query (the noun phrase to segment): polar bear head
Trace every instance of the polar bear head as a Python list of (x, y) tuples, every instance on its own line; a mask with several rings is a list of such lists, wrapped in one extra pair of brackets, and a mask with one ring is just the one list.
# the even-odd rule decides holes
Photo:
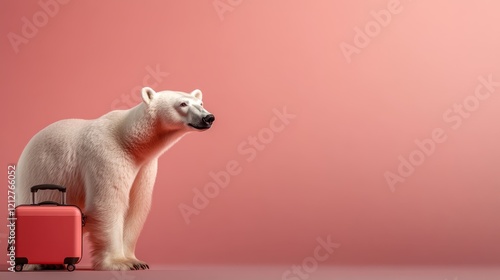
[(151, 87), (144, 87), (141, 92), (143, 101), (146, 105), (148, 110), (159, 122), (162, 127), (166, 130), (191, 130), (202, 131), (210, 128), (215, 119), (214, 115), (209, 112), (203, 107), (201, 90), (197, 89), (189, 93), (168, 90), (156, 92)]

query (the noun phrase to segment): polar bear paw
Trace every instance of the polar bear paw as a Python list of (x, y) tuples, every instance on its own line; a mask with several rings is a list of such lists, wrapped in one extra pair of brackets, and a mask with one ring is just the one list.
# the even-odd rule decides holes
[(131, 261), (135, 270), (142, 270), (149, 269), (149, 265), (146, 263), (134, 258), (128, 260)]
[(145, 263), (136, 259), (109, 259), (111, 260), (107, 260), (100, 262), (96, 263), (94, 266), (95, 270), (142, 270), (149, 269), (149, 266)]

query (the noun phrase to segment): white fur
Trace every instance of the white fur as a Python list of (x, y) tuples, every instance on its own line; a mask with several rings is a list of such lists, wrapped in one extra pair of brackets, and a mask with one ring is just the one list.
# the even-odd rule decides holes
[[(198, 125), (209, 112), (201, 107), (201, 90), (195, 90), (191, 94), (173, 91), (156, 92), (152, 89), (145, 87), (141, 93), (144, 102), (128, 110), (112, 111), (95, 120), (72, 119), (59, 121), (48, 126), (33, 137), (25, 148), (18, 162), (18, 175), (16, 199), (17, 204), (30, 203), (30, 186), (47, 183), (67, 186), (67, 203), (79, 206), (88, 217), (85, 229), (93, 246), (92, 262), (95, 269), (104, 270), (128, 270), (135, 266), (144, 268), (146, 264), (135, 257), (135, 246), (149, 211), (157, 169), (157, 158), (190, 131), (198, 130), (187, 124)], [(49, 191), (42, 191), (37, 193), (38, 201), (49, 200), (58, 200), (59, 194)]]

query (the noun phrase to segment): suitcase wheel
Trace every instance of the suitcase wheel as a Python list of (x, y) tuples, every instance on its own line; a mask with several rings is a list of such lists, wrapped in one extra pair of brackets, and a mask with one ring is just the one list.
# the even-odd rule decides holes
[(15, 271), (18, 272), (22, 271), (23, 267), (23, 264), (16, 264), (14, 268)]
[(75, 266), (72, 264), (68, 264), (67, 266), (67, 270), (71, 272), (75, 270)]

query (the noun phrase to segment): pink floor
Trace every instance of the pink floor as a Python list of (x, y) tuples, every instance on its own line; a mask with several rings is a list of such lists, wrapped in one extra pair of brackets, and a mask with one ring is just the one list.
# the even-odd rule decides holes
[[(178, 280), (203, 279), (210, 280), (215, 279), (220, 280), (273, 279), (277, 280), (281, 279), (298, 280), (304, 279), (313, 280), (317, 279), (340, 280), (438, 280), (500, 280), (500, 266), (494, 267), (414, 266), (405, 267), (401, 266), (394, 267), (386, 266), (347, 266), (339, 267), (329, 266), (321, 267), (307, 275), (299, 276), (289, 276), (283, 279), (283, 272), (291, 268), (286, 266), (216, 266), (194, 267), (177, 267), (157, 265), (146, 271), (128, 271), (124, 272), (94, 271), (81, 267), (74, 272), (59, 271), (55, 272), (25, 272), (15, 273), (2, 271), (0, 279), (17, 279), (56, 280), (60, 279), (91, 280), (112, 280), (173, 279)], [(6, 270), (4, 265), (1, 270)]]

